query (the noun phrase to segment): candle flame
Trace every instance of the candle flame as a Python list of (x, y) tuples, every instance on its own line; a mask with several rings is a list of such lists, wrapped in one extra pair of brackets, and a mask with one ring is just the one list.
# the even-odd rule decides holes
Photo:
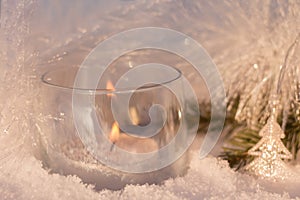
[(178, 110), (178, 117), (180, 121), (182, 117), (182, 114), (180, 110)]
[(135, 107), (130, 107), (130, 114), (131, 120), (134, 125), (138, 125), (139, 123), (139, 119), (137, 111)]
[(111, 131), (109, 137), (109, 138), (112, 143), (116, 143), (118, 141), (120, 134), (119, 126), (118, 126), (117, 122), (114, 122), (114, 125), (113, 123)]
[[(110, 80), (108, 80), (106, 85), (106, 89), (110, 91), (111, 92), (115, 91), (115, 87), (114, 86)], [(108, 93), (107, 96), (113, 96), (113, 93)]]

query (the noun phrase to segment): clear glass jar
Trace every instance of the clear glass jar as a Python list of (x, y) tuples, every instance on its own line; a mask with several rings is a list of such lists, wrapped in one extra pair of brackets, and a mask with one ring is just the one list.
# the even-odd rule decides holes
[[(167, 79), (159, 84), (149, 84), (138, 87), (126, 88), (114, 88), (115, 82), (122, 76), (115, 72), (102, 77), (99, 83), (99, 87), (94, 90), (86, 87), (74, 88), (74, 82), (79, 68), (73, 67), (64, 67), (57, 69), (52, 69), (42, 75), (42, 82), (43, 114), (47, 119), (47, 123), (41, 123), (41, 147), (44, 153), (40, 156), (45, 166), (55, 172), (68, 175), (74, 174), (80, 177), (84, 182), (95, 184), (97, 189), (107, 188), (112, 189), (119, 189), (128, 184), (159, 183), (168, 178), (184, 174), (189, 164), (188, 153), (177, 144), (186, 144), (192, 141), (188, 132), (196, 128), (182, 126), (182, 122), (185, 118), (187, 113), (185, 92), (183, 83), (181, 72), (174, 68), (173, 72), (164, 77)], [(90, 100), (90, 105), (74, 109), (72, 105), (74, 95)], [(145, 173), (135, 172), (127, 169), (141, 169), (145, 163), (154, 169)], [(175, 161), (163, 167), (163, 163), (166, 157), (171, 157)], [(121, 99), (130, 97), (127, 107)], [(137, 155), (149, 155), (142, 159), (135, 159)], [(179, 93), (175, 95), (170, 88), (175, 88)], [(175, 137), (179, 130), (184, 133), (179, 137)], [(92, 108), (95, 112), (97, 118), (93, 118)], [(148, 137), (151, 131), (156, 133)], [(74, 122), (74, 115), (78, 115), (77, 118)], [(101, 129), (97, 129), (97, 123)], [(80, 124), (76, 126), (75, 121)]]

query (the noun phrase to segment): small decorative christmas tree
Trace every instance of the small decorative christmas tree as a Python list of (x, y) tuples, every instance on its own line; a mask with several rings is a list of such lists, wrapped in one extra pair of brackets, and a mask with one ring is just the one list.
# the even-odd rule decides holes
[[(229, 134), (232, 134), (224, 146), (224, 150), (221, 156), (229, 161), (230, 166), (239, 169), (243, 168), (259, 176), (266, 177), (281, 178), (291, 173), (283, 159), (291, 159), (296, 160), (300, 147), (300, 74), (300, 62), (299, 58), (300, 46), (300, 34), (299, 32), (294, 41), (288, 48), (278, 74), (278, 76), (276, 71), (261, 73), (261, 78), (257, 78), (253, 81), (256, 83), (250, 90), (246, 84), (243, 88), (246, 93), (241, 92), (232, 97), (228, 104), (229, 116), (227, 120), (230, 125)], [(271, 115), (265, 110), (271, 107)], [(278, 119), (281, 123), (281, 128), (277, 122), (277, 113)], [(258, 69), (258, 64), (254, 64), (253, 68)], [(276, 98), (280, 97), (281, 101)], [(285, 136), (285, 140), (281, 141)]]
[(246, 170), (251, 172), (258, 176), (264, 177), (275, 178), (284, 178), (289, 175), (289, 171), (285, 163), (282, 159), (292, 159), (292, 155), (284, 145), (281, 140), (285, 135), (283, 131), (279, 125), (276, 120), (277, 116), (276, 109), (278, 102), (275, 98), (271, 103), (271, 115), (267, 122), (267, 124), (260, 130), (259, 135), (263, 138), (247, 152), (248, 154), (254, 156), (259, 156), (246, 166)]

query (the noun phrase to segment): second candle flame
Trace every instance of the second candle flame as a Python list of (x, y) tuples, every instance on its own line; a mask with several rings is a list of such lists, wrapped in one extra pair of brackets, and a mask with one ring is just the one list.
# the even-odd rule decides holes
[(106, 95), (109, 96), (110, 96), (110, 97), (114, 95), (112, 92), (115, 91), (115, 88), (111, 81), (107, 81), (106, 87), (106, 91), (107, 90), (110, 92)]
[(113, 123), (111, 131), (109, 137), (109, 138), (112, 143), (116, 143), (118, 140), (120, 136), (120, 132), (119, 127), (117, 123), (118, 122), (114, 122), (114, 125)]

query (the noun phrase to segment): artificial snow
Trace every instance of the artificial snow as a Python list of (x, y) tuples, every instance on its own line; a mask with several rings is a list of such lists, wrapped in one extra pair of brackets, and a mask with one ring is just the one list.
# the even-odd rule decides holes
[[(124, 189), (116, 191), (105, 190), (95, 191), (92, 185), (84, 184), (77, 176), (65, 176), (57, 174), (49, 174), (42, 166), (40, 162), (33, 157), (29, 155), (18, 158), (14, 158), (10, 163), (16, 166), (4, 165), (1, 170), (0, 183), (0, 199), (14, 199), (19, 200), (24, 199), (61, 199), (65, 200), (72, 199), (133, 199), (149, 199), (153, 200), (160, 199), (240, 199), (300, 199), (300, 191), (298, 189), (300, 185), (300, 175), (292, 177), (288, 180), (276, 182), (256, 178), (249, 175), (236, 172), (229, 168), (227, 162), (214, 157), (210, 157), (200, 160), (195, 152), (193, 154), (192, 159), (188, 173), (184, 176), (173, 179), (166, 180), (162, 185), (127, 185)], [(294, 170), (300, 171), (297, 166)]]
[[(239, 1), (225, 2), (184, 1), (183, 3), (174, 1), (136, 1), (132, 2), (110, 1), (98, 1), (99, 5), (95, 5), (96, 1), (92, 1), (88, 7), (93, 9), (87, 15), (85, 1), (71, 2), (72, 9), (62, 9), (70, 6), (68, 1), (55, 1), (39, 2), (42, 6), (35, 10), (38, 14), (31, 26), (32, 40), (28, 40), (29, 46), (23, 53), (22, 47), (26, 30), (21, 31), (18, 22), (24, 20), (23, 9), (15, 9), (29, 4), (21, 0), (21, 6), (15, 6), (14, 1), (2, 1), (13, 8), (4, 12), (6, 7), (2, 5), (1, 22), (1, 45), (0, 74), (1, 78), (0, 97), (0, 200), (11, 199), (17, 200), (44, 199), (81, 199), (176, 199), (294, 199), (300, 199), (300, 174), (300, 166), (292, 167), (295, 175), (285, 180), (275, 182), (256, 178), (249, 175), (236, 172), (229, 168), (227, 162), (213, 157), (208, 157), (202, 160), (198, 159), (197, 151), (193, 153), (190, 169), (184, 176), (167, 180), (160, 185), (127, 185), (124, 189), (116, 191), (105, 190), (95, 191), (94, 186), (85, 184), (78, 177), (49, 173), (33, 155), (19, 150), (25, 135), (30, 137), (37, 132), (32, 130), (32, 116), (38, 117), (40, 111), (31, 113), (30, 106), (38, 91), (31, 91), (31, 87), (27, 88), (28, 78), (18, 66), (23, 66), (25, 60), (29, 60), (26, 64), (26, 69), (34, 71), (42, 65), (66, 57), (68, 65), (81, 63), (76, 51), (80, 48), (84, 49), (94, 42), (105, 38), (110, 35), (133, 27), (154, 26), (164, 26), (185, 32), (203, 44), (220, 68), (225, 81), (229, 82), (241, 79), (241, 75), (252, 67), (255, 62), (259, 70), (253, 68), (255, 74), (263, 72), (272, 67), (279, 66), (290, 38), (294, 38), (294, 33), (299, 31), (295, 25), (299, 20), (299, 11), (298, 1)], [(253, 80), (252, 73), (248, 79), (243, 79), (235, 85), (241, 88), (240, 84), (254, 85), (249, 80)], [(66, 54), (74, 51), (75, 55), (68, 60)], [(95, 40), (83, 40), (84, 36), (88, 38), (95, 34)], [(33, 64), (40, 63), (38, 67), (30, 67), (31, 59)], [(21, 55), (25, 53), (29, 55), (24, 59)], [(79, 26), (86, 30), (78, 32)], [(71, 44), (63, 49), (58, 49), (67, 44)], [(34, 54), (40, 55), (36, 60)], [(10, 67), (16, 71), (9, 72)], [(37, 49), (35, 53), (30, 51)], [(70, 59), (73, 63), (68, 63)]]

